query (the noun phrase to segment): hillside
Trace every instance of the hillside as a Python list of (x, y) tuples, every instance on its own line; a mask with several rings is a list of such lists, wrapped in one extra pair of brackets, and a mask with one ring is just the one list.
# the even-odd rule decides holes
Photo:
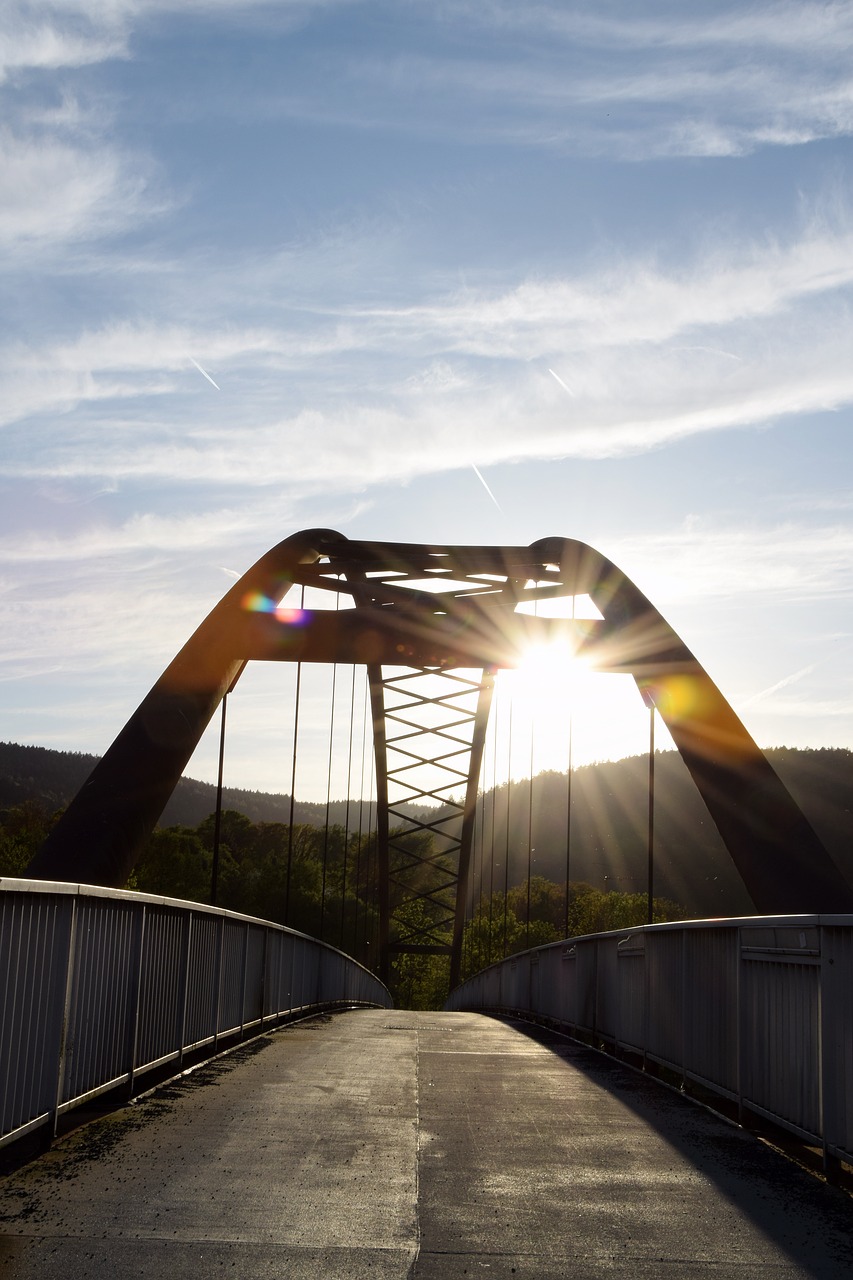
[[(752, 907), (726, 850), (677, 752), (659, 753), (656, 768), (655, 853), (656, 893), (679, 901), (695, 916), (747, 913)], [(585, 880), (601, 888), (637, 892), (645, 890), (647, 854), (647, 757), (641, 756), (579, 768), (573, 775), (570, 871), (572, 880)], [(502, 889), (508, 850), (510, 886), (527, 877), (528, 831), (532, 832), (530, 861), (533, 873), (561, 883), (566, 875), (566, 774), (542, 773), (534, 779), (501, 786), (481, 798), (478, 815), (481, 834), (474, 846), (475, 887)], [(811, 750), (779, 748), (766, 753), (848, 879), (853, 883), (853, 752), (846, 749)], [(31, 802), (50, 814), (66, 805), (91, 771), (96, 757), (0, 743), (0, 809)], [(160, 826), (197, 826), (215, 807), (214, 785), (183, 778), (162, 815)], [(240, 811), (254, 822), (289, 822), (290, 796), (224, 788), (224, 808)], [(325, 805), (296, 801), (295, 821), (320, 826), (325, 823)], [(353, 805), (347, 822), (345, 801), (331, 804), (330, 822), (354, 827)]]
[[(88, 777), (98, 760), (97, 756), (0, 742), (0, 808), (7, 808), (31, 801), (50, 814), (66, 807)], [(184, 777), (179, 782), (160, 819), (160, 826), (196, 826), (214, 810), (216, 805), (216, 785)], [(239, 810), (255, 822), (288, 822), (290, 817), (290, 796), (223, 787), (223, 808)], [(295, 821), (320, 825), (325, 822), (325, 805), (296, 800)], [(332, 802), (330, 816), (331, 822), (344, 824), (346, 803), (342, 800)]]

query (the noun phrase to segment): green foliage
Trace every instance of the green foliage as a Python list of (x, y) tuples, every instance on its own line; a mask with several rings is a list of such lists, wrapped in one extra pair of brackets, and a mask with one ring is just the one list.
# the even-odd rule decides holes
[(197, 832), (187, 828), (176, 827), (155, 830), (150, 838), (145, 852), (135, 868), (127, 887), (138, 891), (200, 902), (209, 901), (211, 878), (211, 856)]
[(26, 868), (45, 840), (58, 815), (49, 816), (42, 806), (30, 799), (0, 812), (0, 875), (19, 878), (25, 876)]
[[(390, 985), (397, 1006), (414, 1009), (435, 1009), (443, 1004), (449, 989), (449, 955), (397, 953), (392, 961)], [(398, 907), (393, 919), (392, 940), (429, 940), (438, 944), (450, 945), (452, 933), (435, 929), (435, 908), (429, 901), (422, 899), (411, 899)]]
[[(634, 927), (647, 922), (647, 895), (602, 891), (585, 882), (572, 882), (570, 886), (569, 927), (566, 932), (565, 888), (541, 877), (532, 877), (530, 884), (530, 917), (527, 913), (528, 890), (526, 882), (511, 887), (505, 897), (500, 893), (479, 902), (472, 918), (466, 926), (463, 949), (463, 978), (506, 956), (568, 937)], [(654, 922), (684, 919), (688, 913), (678, 904), (665, 898), (655, 898), (653, 902)]]
[[(573, 894), (570, 906), (570, 936), (634, 927), (647, 923), (648, 902), (646, 894), (624, 893), (615, 891), (603, 892), (586, 883), (572, 885)], [(679, 904), (666, 898), (654, 897), (653, 902), (653, 923), (685, 919), (689, 913)]]

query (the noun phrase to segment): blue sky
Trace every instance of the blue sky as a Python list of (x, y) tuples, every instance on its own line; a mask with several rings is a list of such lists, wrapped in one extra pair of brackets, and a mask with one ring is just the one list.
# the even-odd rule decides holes
[[(163, 667), (237, 574), (272, 544), (300, 527), (325, 526), (359, 538), (516, 544), (559, 533), (592, 543), (633, 576), (696, 652), (762, 745), (853, 745), (853, 489), (850, 470), (853, 385), (853, 188), (849, 167), (853, 109), (853, 5), (450, 2), (74, 0), (10, 2), (0, 18), (0, 289), (0, 541), (2, 737), (70, 749), (103, 751)], [(228, 770), (234, 784), (280, 789), (286, 770), (287, 672), (262, 671), (248, 678)], [(211, 777), (214, 755), (208, 742), (189, 772)], [(616, 734), (612, 753), (641, 748)], [(270, 702), (282, 705), (270, 740)]]

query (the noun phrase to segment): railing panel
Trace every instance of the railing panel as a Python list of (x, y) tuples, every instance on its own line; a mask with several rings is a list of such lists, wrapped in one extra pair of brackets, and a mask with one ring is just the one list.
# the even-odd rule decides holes
[(149, 907), (145, 911), (138, 1021), (134, 1067), (157, 1060), (180, 1049), (183, 1011), (185, 928), (181, 913), (173, 909)]
[(0, 907), (0, 987), (6, 994), (0, 1013), (0, 1118), (3, 1132), (25, 1126), (52, 1111), (56, 1101), (58, 1067), (65, 999), (67, 966), (74, 903), (73, 898), (45, 895), (36, 900), (17, 894), (3, 895)]
[(115, 1085), (132, 1088), (136, 1074), (174, 1059), (176, 1069), (185, 1050), (207, 1045), (213, 1052), (218, 1034), (233, 1033), (298, 1010), (356, 1004), (391, 1005), (389, 993), (374, 975), (330, 946), (274, 925), (206, 907), (97, 888), (2, 879), (0, 889), (0, 1146), (38, 1125), (55, 1125), (58, 1114)]
[(634, 1050), (642, 1051), (646, 1044), (646, 958), (645, 935), (639, 932), (622, 939), (617, 946), (617, 978), (619, 997), (618, 1043)]
[(563, 981), (563, 971), (565, 967), (562, 960), (562, 949), (548, 948), (540, 952), (539, 994), (540, 1006), (545, 1016), (556, 1019), (560, 1017), (564, 1000)]
[(63, 1078), (59, 1096), (61, 1104), (85, 1096), (108, 1082), (118, 1080), (128, 1074), (132, 1066), (133, 1034), (143, 919), (143, 911), (138, 903), (102, 898), (82, 898), (78, 898), (72, 990), (67, 1019)]
[(850, 1160), (853, 1155), (853, 1043), (853, 930), (830, 926), (823, 929), (821, 953), (822, 1017), (822, 1060), (824, 1076), (824, 1122), (827, 1144), (832, 1154)]
[(820, 1069), (819, 964), (807, 965), (770, 956), (748, 956), (744, 965), (742, 981), (741, 1030), (744, 1054), (742, 1090), (744, 1100), (811, 1134), (820, 1133)]
[(596, 939), (583, 939), (576, 944), (576, 994), (575, 998), (576, 1004), (575, 1016), (577, 1025), (587, 1031), (594, 1032), (597, 1028), (597, 965), (598, 953)]
[(596, 940), (594, 944), (596, 952), (595, 966), (597, 975), (595, 1001), (595, 1029), (597, 1034), (612, 1040), (616, 1038), (619, 1014), (618, 974), (617, 969), (618, 956), (617, 949), (621, 934), (610, 934)]
[(266, 949), (266, 932), (261, 926), (249, 925), (246, 942), (246, 968), (244, 986), (243, 1024), (250, 1024), (261, 1019), (263, 1013)]
[(200, 1043), (214, 1036), (216, 1029), (218, 1001), (219, 937), (222, 926), (222, 918), (212, 914), (193, 913), (190, 917), (190, 937), (187, 988), (186, 1022), (184, 1038), (186, 1046)]
[(245, 948), (246, 944), (246, 924), (238, 919), (225, 919), (222, 937), (221, 981), (217, 1028), (218, 1033), (226, 1033), (242, 1026)]
[(684, 944), (684, 979), (686, 991), (684, 1065), (687, 1072), (732, 1094), (736, 1093), (738, 1086), (738, 982), (739, 944), (738, 929), (724, 928), (693, 929), (682, 933)]
[(683, 933), (670, 931), (659, 932), (649, 931), (646, 938), (647, 996), (647, 1028), (646, 1051), (665, 1063), (681, 1069), (684, 1061), (684, 1032), (683, 1017), (684, 995), (683, 962)]

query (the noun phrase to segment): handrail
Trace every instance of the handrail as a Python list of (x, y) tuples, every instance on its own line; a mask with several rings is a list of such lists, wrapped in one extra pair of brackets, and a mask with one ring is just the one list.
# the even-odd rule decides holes
[(280, 925), (201, 904), (93, 886), (2, 878), (0, 882), (0, 988), (5, 992), (0, 1011), (0, 1147), (46, 1125), (55, 1129), (62, 1114), (108, 1091), (123, 1089), (130, 1098), (154, 1068), (180, 1071), (190, 1053), (196, 1061), (241, 1038), (317, 1010), (358, 1006), (389, 1007), (393, 1001), (384, 985), (364, 967), (331, 946)]
[(450, 1010), (481, 1010), (542, 1020), (607, 1050), (666, 1069), (684, 1088), (693, 1084), (735, 1103), (742, 1121), (748, 1112), (766, 1118), (823, 1149), (825, 1164), (853, 1158), (853, 916), (816, 914), (676, 922), (572, 938), (508, 957), (475, 975), (453, 991), (445, 1007)]

